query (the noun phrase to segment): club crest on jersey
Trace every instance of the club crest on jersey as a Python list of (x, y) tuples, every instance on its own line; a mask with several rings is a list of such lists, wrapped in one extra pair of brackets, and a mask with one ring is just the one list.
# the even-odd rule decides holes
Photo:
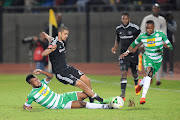
[(132, 31), (128, 31), (128, 35), (131, 35), (132, 33)]
[(159, 37), (159, 33), (158, 33), (154, 36)]

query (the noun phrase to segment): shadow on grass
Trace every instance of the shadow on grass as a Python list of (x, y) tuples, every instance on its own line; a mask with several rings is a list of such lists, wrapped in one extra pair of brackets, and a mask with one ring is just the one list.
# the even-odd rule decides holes
[(125, 110), (128, 111), (130, 111), (137, 110), (135, 111), (140, 110), (149, 110), (149, 108), (143, 108), (131, 107), (127, 107), (129, 108)]

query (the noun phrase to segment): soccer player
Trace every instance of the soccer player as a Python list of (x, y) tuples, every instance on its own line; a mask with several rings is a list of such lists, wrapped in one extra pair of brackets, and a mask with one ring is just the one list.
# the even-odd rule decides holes
[[(130, 22), (129, 14), (127, 13), (122, 13), (121, 16), (121, 20), (122, 24), (121, 25), (116, 27), (116, 36), (114, 45), (111, 50), (111, 52), (115, 54), (116, 52), (117, 47), (120, 41), (121, 41), (121, 49), (120, 53), (122, 54), (123, 53), (127, 50), (129, 46), (136, 38), (140, 33), (140, 30), (138, 26)], [(120, 95), (123, 99), (124, 101), (126, 100), (125, 95), (126, 86), (127, 82), (127, 77), (128, 69), (131, 68), (132, 75), (134, 78), (135, 87), (138, 83), (138, 75), (137, 71), (138, 61), (138, 51), (134, 52), (136, 53), (131, 53), (123, 59), (119, 59), (120, 63), (121, 77), (120, 84), (121, 82), (121, 90), (122, 94)]]
[[(103, 102), (107, 102), (108, 99), (104, 99), (100, 97), (95, 93), (92, 90), (90, 79), (84, 74), (81, 71), (66, 63), (66, 59), (65, 52), (66, 54), (65, 45), (66, 41), (69, 34), (69, 31), (67, 27), (63, 26), (62, 26), (58, 28), (58, 35), (51, 43), (48, 47), (49, 48), (45, 49), (41, 56), (45, 56), (49, 55), (50, 60), (52, 64), (52, 69), (55, 74), (57, 79), (61, 82), (65, 84), (69, 84), (73, 86), (75, 86), (83, 90), (84, 93), (87, 94), (90, 100), (90, 102), (93, 102), (94, 100), (95, 99), (102, 103)], [(51, 37), (45, 33), (44, 34), (49, 41), (52, 40), (52, 37)]]
[[(145, 24), (146, 25), (145, 23), (149, 20), (153, 20), (155, 25), (155, 30), (159, 30), (162, 31), (166, 36), (167, 34), (167, 27), (165, 18), (162, 16), (160, 16), (160, 8), (159, 4), (155, 3), (152, 7), (152, 14), (149, 15), (145, 17), (144, 18), (141, 24), (141, 32), (146, 32), (146, 28)], [(162, 68), (161, 66), (156, 75), (156, 85), (160, 85), (161, 83), (160, 78), (161, 80), (161, 76)]]
[(31, 74), (26, 77), (26, 80), (33, 88), (27, 97), (27, 100), (23, 106), (24, 110), (28, 110), (32, 109), (31, 103), (34, 101), (44, 107), (50, 109), (65, 109), (78, 108), (82, 108), (84, 107), (90, 109), (109, 109), (110, 105), (108, 104), (100, 104), (85, 102), (83, 100), (88, 97), (87, 96), (85, 93), (81, 92), (69, 92), (62, 94), (58, 94), (52, 91), (47, 84), (49, 84), (52, 78), (53, 78), (53, 74), (44, 71), (39, 69), (37, 69), (32, 72), (35, 74), (43, 74), (47, 76), (46, 78), (40, 81), (37, 77)]
[(148, 20), (146, 23), (146, 32), (140, 34), (136, 39), (129, 47), (127, 51), (120, 55), (121, 59), (124, 59), (124, 57), (131, 53), (135, 52), (139, 46), (140, 47), (143, 44), (145, 48), (145, 51), (143, 55), (143, 65), (146, 72), (147, 77), (146, 75), (141, 81), (141, 78), (138, 82), (138, 86), (136, 88), (136, 93), (140, 93), (142, 86), (143, 88), (142, 96), (140, 100), (140, 104), (142, 104), (146, 103), (145, 97), (149, 88), (151, 79), (153, 78), (156, 72), (157, 72), (161, 65), (163, 57), (163, 46), (168, 49), (172, 50), (173, 48), (170, 42), (167, 38), (165, 34), (163, 32), (156, 30), (155, 29), (154, 23), (152, 20)]

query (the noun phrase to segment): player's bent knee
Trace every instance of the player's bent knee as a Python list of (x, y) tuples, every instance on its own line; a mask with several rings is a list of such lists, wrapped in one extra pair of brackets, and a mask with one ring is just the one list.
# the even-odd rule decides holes
[(75, 86), (82, 89), (83, 90), (87, 88), (87, 87), (81, 80), (77, 80), (76, 85)]
[(86, 102), (83, 101), (79, 101), (79, 102), (82, 107), (86, 107)]

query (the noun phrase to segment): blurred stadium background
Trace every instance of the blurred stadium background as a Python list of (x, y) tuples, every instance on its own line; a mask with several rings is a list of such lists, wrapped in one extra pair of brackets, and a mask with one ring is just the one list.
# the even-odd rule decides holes
[[(146, 15), (151, 14), (151, 8), (153, 3), (159, 3), (161, 10), (161, 14), (164, 15), (168, 11), (172, 11), (175, 20), (177, 24), (177, 31), (175, 34), (176, 41), (174, 58), (175, 62), (175, 72), (179, 73), (180, 69), (179, 67), (180, 55), (178, 52), (180, 49), (178, 46), (180, 45), (180, 28), (179, 30), (180, 22), (180, 17), (179, 19), (180, 11), (180, 0), (90, 0), (88, 4), (84, 4), (89, 0), (0, 0), (0, 60), (2, 72), (4, 70), (3, 65), (10, 64), (10, 66), (14, 66), (11, 64), (29, 63), (31, 59), (29, 55), (29, 44), (22, 44), (23, 39), (29, 36), (38, 36), (40, 32), (44, 30), (46, 24), (48, 24), (49, 14), (49, 9), (52, 8), (55, 13), (62, 12), (63, 22), (70, 30), (69, 40), (67, 44), (67, 62), (74, 63), (114, 63), (115, 65), (119, 64), (117, 63), (118, 54), (114, 55), (111, 53), (111, 49), (114, 43), (115, 33), (115, 29), (120, 23), (120, 16), (123, 11), (129, 12), (130, 16), (132, 22), (140, 26), (142, 20)], [(119, 72), (119, 68), (116, 68), (116, 71)]]

